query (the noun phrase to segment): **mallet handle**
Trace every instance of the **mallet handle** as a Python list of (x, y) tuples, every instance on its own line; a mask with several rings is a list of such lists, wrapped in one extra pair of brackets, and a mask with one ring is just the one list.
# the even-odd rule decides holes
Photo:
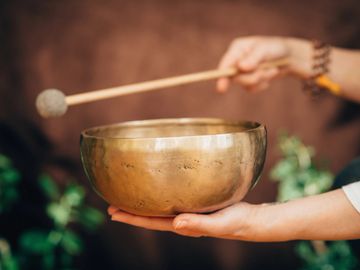
[[(221, 78), (222, 77), (230, 77), (235, 75), (239, 71), (235, 68), (229, 68), (227, 69), (218, 69), (195, 73), (179, 76), (162, 79), (155, 80), (133, 84), (123, 86), (115, 87), (104, 89), (83, 93), (66, 96), (66, 102), (68, 106), (89, 102), (130, 94), (155, 90), (170, 87), (193, 83), (196, 82), (204, 81)], [(262, 63), (259, 68), (265, 69), (274, 67), (278, 67), (288, 65), (289, 61), (287, 58), (283, 58), (274, 61)]]

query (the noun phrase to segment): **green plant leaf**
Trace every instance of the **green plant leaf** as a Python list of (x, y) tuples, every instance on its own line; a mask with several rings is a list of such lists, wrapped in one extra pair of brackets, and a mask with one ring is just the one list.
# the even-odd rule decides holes
[(296, 246), (295, 250), (298, 256), (303, 259), (306, 263), (310, 264), (314, 262), (315, 261), (317, 256), (310, 243), (311, 242), (305, 241), (300, 241)]
[(58, 230), (53, 230), (49, 232), (48, 238), (49, 242), (53, 243), (51, 244), (55, 246), (61, 241), (62, 237), (62, 232)]
[(304, 261), (304, 267), (301, 269), (312, 270), (322, 270), (326, 269), (343, 270), (353, 270), (357, 269), (358, 263), (356, 258), (352, 252), (349, 244), (345, 241), (337, 241), (328, 243), (326, 251), (320, 254), (317, 254), (311, 245), (311, 242), (307, 241), (301, 241), (296, 247), (296, 252)]
[(291, 158), (287, 158), (278, 162), (272, 170), (271, 170), (270, 174), (270, 178), (276, 181), (285, 181), (288, 177), (293, 175), (296, 171), (297, 167), (297, 164), (296, 159)]
[(16, 184), (20, 179), (20, 173), (14, 169), (11, 168), (6, 170), (1, 173), (0, 174), (0, 178), (2, 183), (5, 184), (9, 185)]
[(40, 254), (42, 255), (46, 254), (54, 248), (52, 244), (48, 239), (48, 232), (40, 230), (31, 230), (33, 231), (28, 231), (24, 233), (20, 236), (20, 246), (22, 250), (28, 253), (36, 254)]
[(61, 244), (65, 251), (71, 255), (76, 255), (80, 253), (82, 251), (83, 247), (83, 243), (81, 239), (73, 232), (69, 230), (66, 230), (63, 235), (62, 239)]
[(104, 217), (103, 213), (96, 209), (91, 207), (86, 207), (86, 206), (79, 209), (77, 216), (78, 221), (87, 229), (91, 231), (93, 231), (102, 223), (103, 223), (105, 217)]
[(20, 267), (18, 262), (16, 258), (17, 257), (10, 256), (12, 257), (5, 257), (0, 259), (0, 269), (5, 270), (20, 270)]
[(0, 269), (7, 270), (16, 270), (20, 269), (18, 262), (16, 257), (12, 255), (11, 250), (11, 248), (7, 240), (0, 238)]
[(10, 210), (10, 209), (13, 204), (18, 198), (19, 197), (18, 193), (17, 186), (20, 180), (20, 174), (18, 171), (11, 167), (11, 162), (3, 156), (2, 157), (4, 158), (3, 163), (4, 163), (10, 166), (4, 168), (0, 168), (0, 213), (6, 211)]
[(6, 168), (11, 167), (11, 163), (12, 164), (10, 159), (7, 157), (1, 154), (0, 155), (0, 168)]
[(283, 202), (303, 197), (304, 195), (302, 186), (297, 182), (295, 178), (293, 178), (286, 181), (281, 182), (279, 186), (277, 201)]
[(64, 193), (64, 197), (68, 204), (72, 206), (79, 206), (82, 202), (85, 196), (85, 190), (81, 186), (73, 184), (70, 184), (66, 189)]
[(57, 200), (60, 196), (60, 192), (55, 182), (50, 176), (46, 174), (42, 174), (39, 178), (38, 182), (41, 189), (48, 199), (53, 200)]
[[(63, 192), (49, 175), (44, 174), (39, 177), (38, 182), (39, 186), (44, 194), (48, 199), (50, 203), (46, 206), (46, 212), (49, 217), (54, 223), (54, 227), (45, 230), (39, 229), (26, 231), (19, 236), (16, 257), (9, 252), (2, 252), (0, 242), (0, 270), (39, 269), (45, 270), (60, 269), (73, 269), (73, 256), (80, 254), (83, 249), (83, 243), (80, 237), (68, 228), (69, 222), (79, 223), (88, 230), (95, 230), (99, 224), (103, 222), (104, 218), (103, 214), (96, 209), (84, 205), (85, 191), (83, 187), (75, 184), (68, 184)], [(3, 209), (8, 210), (10, 205), (20, 197), (18, 192), (17, 185), (21, 179), (21, 175), (12, 165), (11, 160), (0, 154), (0, 214)]]
[(45, 270), (53, 270), (55, 265), (55, 256), (54, 252), (49, 252), (45, 254), (44, 254), (42, 258), (42, 262), (43, 268)]
[(59, 203), (50, 203), (47, 207), (47, 213), (48, 215), (55, 223), (56, 224), (63, 226), (67, 224), (70, 220), (71, 211), (70, 210), (67, 206)]

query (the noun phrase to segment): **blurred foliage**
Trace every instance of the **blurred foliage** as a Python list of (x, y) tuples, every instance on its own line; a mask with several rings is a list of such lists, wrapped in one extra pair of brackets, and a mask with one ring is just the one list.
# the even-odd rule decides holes
[(20, 175), (18, 171), (13, 167), (11, 161), (6, 157), (0, 154), (0, 214), (10, 209), (11, 205), (17, 200), (19, 195), (17, 190), (17, 186), (20, 180)]
[[(103, 222), (104, 218), (103, 214), (96, 209), (88, 206), (84, 203), (85, 195), (85, 191), (82, 187), (71, 182), (70, 181), (62, 191), (50, 176), (44, 174), (39, 177), (38, 182), (40, 188), (47, 199), (46, 213), (44, 213), (50, 220), (52, 225), (51, 228), (30, 228), (21, 233), (18, 239), (18, 243), (10, 243), (4, 238), (0, 238), (0, 270), (7, 270), (32, 269), (74, 269), (73, 264), (73, 257), (80, 254), (84, 248), (84, 244), (81, 236), (72, 228), (77, 224), (89, 231), (93, 231)], [(18, 190), (18, 184), (21, 180), (20, 173), (12, 166), (11, 161), (6, 157), (0, 154), (0, 213), (10, 211), (12, 205), (19, 200), (19, 203), (27, 203), (20, 201), (21, 197)], [(16, 252), (12, 253), (11, 246), (17, 246)]]
[(0, 238), (0, 269), (9, 270), (16, 270), (20, 269), (17, 259), (12, 255), (9, 244), (5, 239)]
[(326, 247), (326, 251), (322, 253), (315, 253), (313, 246), (310, 241), (302, 241), (297, 245), (296, 250), (297, 254), (302, 258), (305, 264), (302, 270), (343, 270), (356, 269), (357, 264), (357, 260), (352, 252), (350, 245), (345, 241), (339, 241), (329, 242)]
[[(314, 161), (315, 151), (313, 147), (304, 145), (300, 139), (295, 136), (288, 136), (285, 132), (279, 136), (278, 145), (282, 155), (282, 158), (273, 168), (270, 173), (270, 178), (275, 181), (279, 182), (278, 196), (277, 200), (282, 202), (299, 198), (306, 196), (319, 194), (330, 190), (334, 181), (334, 175), (329, 171), (316, 165)], [(358, 264), (355, 255), (354, 255), (348, 242), (344, 241), (322, 242), (324, 241), (300, 241), (296, 247), (296, 252), (305, 264), (302, 270), (348, 270), (357, 269)]]
[(314, 163), (313, 159), (315, 152), (312, 147), (304, 145), (299, 138), (295, 137), (296, 136), (288, 137), (285, 133), (279, 136), (279, 147), (282, 154), (282, 158), (271, 171), (270, 174), (271, 179), (279, 182), (278, 196), (277, 200), (282, 202), (311, 195), (319, 194), (328, 191), (331, 187), (334, 180), (334, 176), (330, 171), (322, 169), (318, 169)]

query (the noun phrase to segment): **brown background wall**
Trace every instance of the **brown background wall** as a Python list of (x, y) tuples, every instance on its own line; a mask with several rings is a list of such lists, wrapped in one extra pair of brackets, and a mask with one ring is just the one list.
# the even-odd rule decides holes
[[(275, 163), (278, 156), (276, 148), (276, 136), (281, 128), (299, 136), (308, 144), (314, 145), (319, 155), (330, 159), (332, 169), (335, 173), (358, 153), (360, 129), (359, 121), (334, 129), (327, 128), (339, 111), (340, 102), (337, 98), (329, 96), (313, 101), (301, 92), (301, 83), (293, 78), (285, 78), (273, 84), (271, 90), (251, 96), (235, 86), (227, 95), (219, 95), (214, 92), (214, 84), (209, 82), (125, 97), (74, 107), (62, 119), (40, 120), (33, 105), (36, 96), (41, 89), (54, 87), (64, 90), (67, 94), (214, 68), (233, 37), (257, 34), (293, 36), (322, 39), (335, 44), (342, 44), (354, 34), (354, 23), (352, 19), (360, 8), (356, 1), (292, 1), (278, 0), (174, 1), (114, 1), (79, 0), (75, 1), (8, 1), (2, 8), (2, 51), (0, 103), (0, 117), (10, 122), (25, 118), (39, 125), (56, 146), (56, 152), (63, 154), (77, 164), (76, 170), (84, 185), (89, 186), (81, 171), (78, 143), (79, 134), (84, 128), (127, 120), (170, 117), (188, 117), (203, 116), (255, 120), (265, 124), (269, 132), (269, 148), (265, 171), (261, 181), (246, 200), (253, 202), (266, 202), (275, 200), (276, 186), (268, 180), (268, 170)], [(111, 260), (109, 265), (131, 269), (149, 267), (173, 269), (293, 269), (297, 264), (291, 248), (292, 244), (258, 244), (209, 239), (189, 239), (165, 233), (149, 232), (124, 225), (107, 222), (100, 232), (98, 237), (104, 257), (98, 260)], [(91, 201), (105, 211), (106, 205), (91, 192)]]

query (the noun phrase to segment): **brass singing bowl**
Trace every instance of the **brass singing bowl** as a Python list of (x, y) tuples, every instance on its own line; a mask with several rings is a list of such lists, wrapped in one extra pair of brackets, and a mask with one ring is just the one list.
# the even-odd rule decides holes
[(87, 129), (81, 133), (81, 156), (85, 171), (94, 189), (110, 204), (130, 213), (146, 216), (171, 216), (185, 212), (194, 212), (201, 213), (210, 212), (223, 208), (241, 200), (259, 179), (265, 159), (267, 142), (266, 137), (266, 130), (263, 125), (253, 122), (234, 122), (210, 118), (182, 118), (178, 119), (166, 119), (135, 121)]

